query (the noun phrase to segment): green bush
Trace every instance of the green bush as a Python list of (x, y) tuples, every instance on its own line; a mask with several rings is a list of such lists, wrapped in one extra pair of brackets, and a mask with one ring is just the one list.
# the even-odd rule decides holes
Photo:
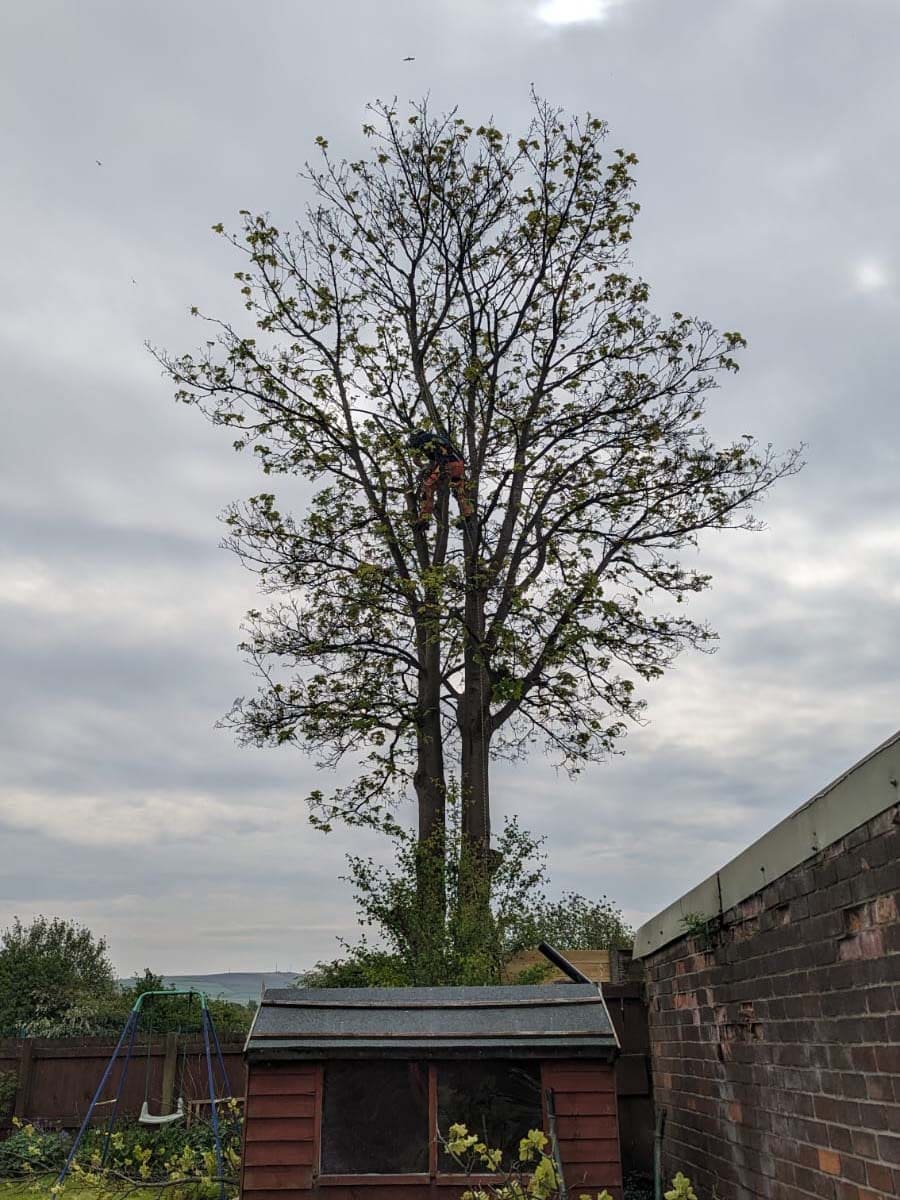
[[(99, 1187), (115, 1182), (158, 1183), (184, 1179), (203, 1186), (217, 1175), (214, 1137), (211, 1122), (194, 1121), (189, 1129), (181, 1123), (155, 1127), (142, 1126), (132, 1119), (118, 1123), (112, 1134), (105, 1164), (103, 1158), (107, 1130), (102, 1123), (89, 1129), (79, 1147), (71, 1177), (77, 1183), (86, 1182)], [(24, 1179), (59, 1173), (73, 1144), (71, 1134), (44, 1130), (32, 1123), (18, 1123), (10, 1137), (0, 1144), (0, 1178)], [(222, 1103), (218, 1109), (224, 1176), (236, 1179), (240, 1157), (242, 1119), (239, 1106), (232, 1101)]]
[(18, 1085), (18, 1077), (16, 1071), (2, 1071), (0, 1075), (0, 1118), (5, 1117), (13, 1107)]
[(116, 998), (116, 983), (105, 940), (74, 921), (40, 916), (25, 926), (17, 916), (11, 925), (0, 932), (0, 1035), (18, 1036), (32, 1021), (57, 1022), (63, 1020), (72, 1009), (86, 1010), (107, 1005)]
[[(506, 963), (518, 952), (545, 940), (562, 949), (630, 948), (634, 935), (616, 904), (605, 897), (593, 900), (567, 892), (558, 901), (546, 898), (547, 864), (540, 840), (521, 828), (514, 819), (507, 821), (497, 839), (490, 902), (490, 937), (470, 926), (465, 903), (465, 860), (458, 823), (451, 821), (446, 842), (424, 848), (410, 832), (395, 833), (395, 865), (388, 868), (371, 860), (349, 857), (349, 880), (354, 890), (360, 924), (376, 931), (378, 943), (369, 942), (365, 935), (355, 944), (341, 941), (342, 957), (319, 963), (296, 981), (302, 987), (374, 987), (428, 985), (481, 985), (501, 983)], [(435, 854), (446, 889), (446, 911), (434, 914), (421, 907), (421, 882), (431, 854)], [(551, 970), (539, 965), (523, 973), (515, 982), (539, 983)]]
[(34, 1125), (17, 1123), (10, 1136), (0, 1143), (0, 1178), (20, 1178), (32, 1175), (59, 1171), (64, 1163), (71, 1141), (68, 1135), (55, 1131), (45, 1131)]
[[(212, 1124), (205, 1121), (194, 1121), (189, 1128), (180, 1123), (154, 1127), (143, 1126), (133, 1120), (118, 1124), (112, 1135), (105, 1169), (135, 1181), (160, 1182), (177, 1177), (198, 1177), (215, 1174), (215, 1147)], [(220, 1134), (225, 1174), (236, 1173), (239, 1160), (241, 1140), (241, 1117), (239, 1106), (233, 1102), (223, 1102), (218, 1108)], [(82, 1171), (92, 1173), (100, 1169), (106, 1137), (106, 1128), (99, 1126), (90, 1130), (79, 1148), (76, 1161)]]
[[(19, 1037), (27, 1036), (58, 1037), (118, 1035), (136, 999), (144, 992), (163, 989), (163, 978), (147, 970), (124, 990), (116, 983), (105, 940), (73, 921), (40, 916), (26, 926), (17, 918), (0, 933), (0, 1036)], [(152, 1023), (155, 1033), (199, 1030), (199, 1008), (196, 1000), (174, 996), (154, 999)], [(219, 1035), (247, 1033), (255, 1007), (211, 999), (208, 1005)], [(3, 1111), (3, 1093), (0, 1087), (0, 1115)]]

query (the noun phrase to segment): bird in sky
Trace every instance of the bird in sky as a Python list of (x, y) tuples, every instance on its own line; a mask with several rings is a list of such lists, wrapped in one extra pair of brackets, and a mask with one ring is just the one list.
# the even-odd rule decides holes
[(95, 160), (97, 166), (102, 166), (102, 162), (99, 160)]
[(406, 62), (410, 62), (415, 61), (415, 57), (413, 56), (406, 56), (402, 61)]

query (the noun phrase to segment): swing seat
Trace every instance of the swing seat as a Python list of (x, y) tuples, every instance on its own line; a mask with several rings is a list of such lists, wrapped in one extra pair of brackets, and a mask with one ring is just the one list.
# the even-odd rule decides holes
[(150, 1114), (147, 1101), (144, 1101), (138, 1120), (140, 1124), (156, 1126), (165, 1125), (176, 1122), (184, 1118), (184, 1107), (183, 1100), (180, 1096), (177, 1102), (176, 1109), (173, 1113), (167, 1114)]

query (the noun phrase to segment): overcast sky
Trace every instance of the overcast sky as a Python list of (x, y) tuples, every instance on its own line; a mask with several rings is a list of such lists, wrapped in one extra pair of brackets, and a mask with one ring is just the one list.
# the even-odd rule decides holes
[(607, 118), (612, 140), (640, 156), (635, 259), (659, 312), (689, 311), (749, 337), (744, 371), (715, 400), (710, 425), (719, 436), (748, 431), (783, 448), (806, 441), (808, 466), (765, 503), (766, 533), (709, 537), (698, 560), (715, 574), (715, 588), (692, 605), (722, 636), (716, 656), (683, 656), (668, 677), (648, 690), (650, 724), (629, 734), (626, 754), (570, 783), (539, 760), (497, 774), (496, 804), (548, 838), (553, 888), (609, 895), (638, 923), (708, 874), (893, 731), (898, 721), (900, 566), (897, 363), (900, 304), (900, 9), (895, 0), (313, 0), (8, 0), (0, 6), (0, 394), (4, 413), (0, 481), (0, 924), (41, 911), (79, 918), (108, 937), (118, 970), (200, 971), (302, 967), (335, 952), (335, 935), (353, 933), (353, 907), (340, 875), (345, 852), (378, 850), (371, 837), (311, 830), (303, 803), (315, 770), (298, 750), (240, 750), (213, 724), (250, 682), (236, 647), (242, 613), (255, 602), (254, 581), (218, 544), (223, 506), (261, 489), (253, 464), (195, 412), (178, 406), (143, 341), (186, 351), (200, 336), (187, 310), (232, 311), (236, 258), (209, 227), (249, 207), (291, 220), (303, 202), (297, 172), (321, 132), (336, 152), (356, 153), (367, 100), (422, 97), (518, 133), (528, 116), (530, 84), (554, 103)]

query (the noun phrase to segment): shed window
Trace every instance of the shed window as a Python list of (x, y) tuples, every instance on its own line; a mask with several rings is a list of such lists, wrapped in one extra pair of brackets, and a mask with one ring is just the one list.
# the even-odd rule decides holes
[[(471, 1133), (476, 1133), (489, 1147), (503, 1149), (506, 1164), (517, 1158), (519, 1141), (531, 1129), (541, 1129), (543, 1124), (540, 1067), (538, 1063), (487, 1060), (481, 1061), (439, 1063), (437, 1067), (437, 1109), (438, 1127), (444, 1136), (452, 1123), (464, 1123)], [(448, 1173), (459, 1169), (451, 1157), (441, 1150), (437, 1166), (441, 1172)]]
[(326, 1174), (389, 1174), (428, 1173), (428, 1065), (405, 1061), (369, 1061), (330, 1062), (325, 1069), (321, 1145), (321, 1173)]

